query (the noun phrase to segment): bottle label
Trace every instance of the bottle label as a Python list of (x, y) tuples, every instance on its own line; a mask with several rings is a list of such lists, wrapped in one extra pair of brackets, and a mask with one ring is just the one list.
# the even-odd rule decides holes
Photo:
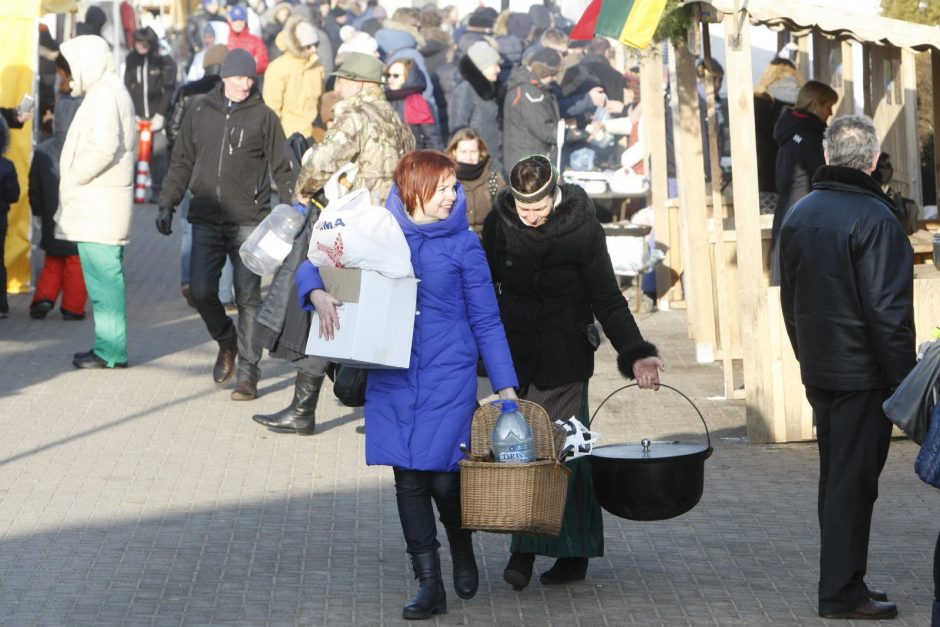
[(258, 249), (266, 253), (276, 260), (283, 260), (289, 254), (293, 244), (285, 242), (272, 231), (270, 231), (259, 240), (257, 245)]
[(533, 457), (530, 449), (521, 447), (512, 447), (502, 451), (498, 454), (497, 461), (502, 462), (511, 462), (524, 463), (532, 461)]

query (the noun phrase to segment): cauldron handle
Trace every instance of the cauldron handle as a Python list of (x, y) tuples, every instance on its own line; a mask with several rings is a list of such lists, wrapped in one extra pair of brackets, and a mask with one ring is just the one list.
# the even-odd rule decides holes
[[(711, 448), (710, 437), (710, 433), (706, 422), (702, 413), (692, 400), (682, 392), (676, 388), (666, 384), (661, 383), (660, 387), (668, 388), (683, 397), (692, 407), (698, 415), (702, 422), (705, 429), (706, 436), (709, 449)], [(612, 392), (606, 397), (592, 414), (590, 422), (593, 426), (594, 418), (607, 401), (616, 394), (626, 389), (638, 386), (640, 384), (634, 383), (622, 387)]]

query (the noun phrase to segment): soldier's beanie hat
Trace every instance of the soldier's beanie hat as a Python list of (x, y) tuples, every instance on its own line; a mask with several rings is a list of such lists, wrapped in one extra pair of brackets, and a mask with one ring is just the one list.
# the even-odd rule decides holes
[(342, 64), (331, 75), (357, 81), (377, 83), (382, 83), (384, 71), (384, 67), (381, 61), (373, 56), (357, 52), (350, 52)]
[(223, 78), (242, 76), (256, 78), (256, 63), (252, 55), (246, 49), (237, 48), (231, 50), (226, 54), (222, 64), (222, 69), (220, 75)]

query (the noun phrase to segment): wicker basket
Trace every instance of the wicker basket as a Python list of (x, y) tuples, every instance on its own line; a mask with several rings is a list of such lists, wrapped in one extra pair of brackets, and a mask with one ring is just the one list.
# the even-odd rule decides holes
[(561, 445), (565, 439), (564, 430), (557, 428), (543, 409), (535, 403), (518, 400), (520, 410), (532, 429), (537, 462), (522, 464), (499, 463), (492, 461), (492, 433), (501, 411), (498, 404), (488, 404), (477, 409), (473, 417), (471, 440), (471, 451), (481, 452), (461, 461), (461, 490), (462, 524), (464, 528), (500, 533), (520, 533), (530, 535), (559, 536), (565, 505), (570, 471), (559, 459)]

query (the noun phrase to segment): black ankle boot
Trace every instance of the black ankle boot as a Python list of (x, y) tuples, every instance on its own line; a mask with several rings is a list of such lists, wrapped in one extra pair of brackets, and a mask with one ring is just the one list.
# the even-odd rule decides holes
[(300, 435), (313, 435), (315, 431), (315, 411), (317, 406), (319, 393), (324, 377), (323, 375), (312, 375), (302, 371), (298, 371), (295, 383), (294, 397), (289, 407), (274, 414), (268, 415), (254, 415), (253, 420), (275, 432), (284, 433), (296, 433)]
[(465, 529), (446, 527), (453, 568), (453, 580), (456, 593), (462, 599), (472, 599), (478, 591), (479, 576), (474, 554), (471, 531)]
[(540, 577), (540, 583), (547, 585), (563, 584), (583, 580), (585, 577), (588, 564), (588, 558), (572, 557), (574, 558), (558, 558), (552, 568), (545, 572)]
[(411, 557), (416, 579), (420, 582), (417, 594), (409, 603), (404, 606), (402, 615), (404, 619), (417, 620), (427, 619), (436, 614), (443, 614), (447, 613), (446, 596), (441, 574), (439, 552), (435, 550), (413, 554)]
[(535, 556), (533, 553), (521, 553), (513, 552), (503, 574), (504, 581), (510, 584), (515, 591), (522, 591), (529, 583), (531, 578)]

